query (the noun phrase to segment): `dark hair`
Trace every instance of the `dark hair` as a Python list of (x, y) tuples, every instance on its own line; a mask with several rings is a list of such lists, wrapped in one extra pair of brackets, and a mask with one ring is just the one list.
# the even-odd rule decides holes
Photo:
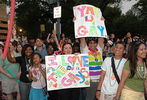
[(90, 37), (89, 39), (88, 37), (87, 43), (88, 45), (90, 41), (95, 41), (97, 43), (98, 42), (98, 38), (96, 37)]
[(33, 46), (29, 45), (30, 44), (25, 44), (22, 49), (22, 54), (21, 52), (22, 56), (23, 57), (27, 56), (25, 54), (26, 49), (29, 47), (31, 48), (33, 52), (32, 51), (32, 55), (34, 53), (34, 49)]
[(63, 53), (64, 46), (68, 44), (71, 45), (72, 49), (72, 54), (73, 52), (73, 48), (71, 43), (64, 43), (62, 47), (62, 51)]
[(35, 39), (35, 43), (37, 39), (43, 40), (42, 39), (41, 37), (38, 37)]
[[(137, 59), (138, 61), (137, 56), (137, 52), (139, 48), (140, 45), (143, 44), (145, 45), (146, 44), (140, 41), (137, 42), (133, 42), (131, 43), (131, 47), (128, 55), (128, 59), (130, 62), (130, 66), (129, 64), (131, 74), (130, 77), (131, 78), (135, 75), (137, 68)], [(145, 62), (147, 68), (146, 59), (143, 59), (144, 63)]]
[(122, 44), (124, 46), (124, 50), (126, 48), (126, 44), (124, 42), (120, 41), (118, 42), (117, 43), (116, 41), (115, 46), (118, 44)]
[(33, 53), (33, 54), (31, 58), (31, 64), (33, 67), (33, 58), (36, 54), (37, 55), (42, 59), (42, 56), (38, 53)]
[[(73, 53), (80, 53), (80, 44), (78, 43), (74, 43), (73, 48)], [(78, 51), (75, 51), (75, 47), (78, 47)]]
[(17, 47), (19, 46), (17, 45), (21, 45), (22, 48), (22, 45), (21, 44), (17, 44), (16, 50), (14, 50), (18, 53)]

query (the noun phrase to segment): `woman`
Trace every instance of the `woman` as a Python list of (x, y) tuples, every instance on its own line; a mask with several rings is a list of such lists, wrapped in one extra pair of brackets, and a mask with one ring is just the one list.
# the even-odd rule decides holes
[[(81, 89), (71, 88), (73, 89), (68, 89), (58, 90), (57, 93), (59, 95), (55, 95), (58, 96), (58, 99), (55, 100), (78, 100), (79, 100), (80, 90)], [(63, 44), (63, 55), (69, 55), (73, 53), (72, 44), (68, 43), (64, 43), (66, 44)], [(52, 99), (54, 100), (56, 99)]]
[(25, 45), (24, 46), (22, 52), (22, 56), (12, 58), (9, 52), (8, 52), (7, 56), (9, 61), (13, 63), (19, 63), (21, 67), (21, 72), (19, 86), (21, 98), (21, 100), (29, 100), (29, 94), (31, 86), (31, 81), (29, 79), (29, 72), (28, 72), (29, 70), (31, 57), (34, 51), (34, 49), (31, 45), (27, 44)]
[(21, 56), (22, 49), (22, 45), (20, 44), (18, 44), (16, 48), (16, 52), (20, 54)]
[[(2, 89), (3, 93), (6, 93), (7, 95), (8, 100), (13, 100), (13, 93), (16, 92), (17, 92), (17, 100), (20, 100), (20, 95), (18, 81), (19, 83), (19, 79), (18, 78), (20, 74), (19, 75), (20, 69), (19, 71), (20, 67), (19, 69), (19, 64), (14, 64), (10, 62), (9, 62), (7, 58), (4, 60), (2, 58), (2, 54), (0, 57), (0, 69), (1, 75), (0, 75), (2, 79)], [(15, 49), (13, 45), (12, 44), (11, 42), (10, 45), (10, 54), (12, 57), (16, 57), (20, 56), (19, 54), (15, 52)]]
[(146, 53), (147, 55), (146, 48), (146, 47), (144, 43), (139, 41), (137, 42), (133, 42), (131, 46), (130, 52), (128, 58), (128, 60), (124, 66), (121, 79), (119, 86), (117, 90), (117, 92), (116, 96), (114, 100), (118, 100), (121, 95), (121, 100), (145, 100), (144, 97), (144, 81), (147, 77), (147, 71), (146, 73), (147, 64), (145, 58), (146, 60)]

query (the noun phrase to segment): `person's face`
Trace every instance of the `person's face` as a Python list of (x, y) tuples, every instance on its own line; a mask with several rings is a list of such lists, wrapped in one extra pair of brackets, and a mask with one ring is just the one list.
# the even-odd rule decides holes
[(14, 50), (14, 46), (10, 43), (10, 47), (9, 45), (10, 49), (10, 51), (13, 51)]
[(127, 44), (130, 44), (131, 43), (131, 39), (129, 38), (127, 42)]
[(35, 40), (33, 39), (31, 40), (29, 40), (30, 45), (33, 46), (35, 45)]
[(25, 40), (25, 44), (28, 44), (28, 40)]
[(111, 39), (114, 39), (115, 37), (115, 35), (113, 34), (111, 34)]
[(42, 40), (38, 39), (36, 41), (36, 45), (37, 47), (41, 47), (43, 44)]
[(88, 45), (90, 49), (90, 50), (94, 51), (95, 50), (97, 46), (97, 42), (93, 40), (91, 40), (88, 44)]
[(31, 47), (27, 47), (25, 51), (25, 54), (27, 58), (31, 57), (31, 56), (33, 52), (32, 48)]
[(41, 60), (42, 60), (38, 54), (35, 54), (33, 57), (33, 64), (36, 65), (40, 64)]
[(142, 59), (146, 58), (147, 51), (145, 45), (144, 44), (140, 44), (139, 48), (137, 52), (137, 58), (141, 58)]
[(66, 44), (63, 48), (63, 53), (66, 54), (72, 54), (72, 48), (70, 44)]
[(77, 53), (78, 51), (79, 53), (79, 48), (80, 47), (76, 46), (72, 48), (75, 50), (73, 51)]
[(48, 56), (49, 55), (53, 55), (54, 51), (54, 47), (53, 49), (52, 45), (49, 45), (47, 49)]
[(131, 33), (129, 31), (127, 34), (127, 37), (131, 37)]
[(20, 45), (17, 46), (17, 51), (20, 52), (22, 51), (22, 46)]
[(115, 56), (122, 56), (125, 52), (125, 48), (123, 44), (117, 44), (115, 48), (114, 47), (114, 52)]

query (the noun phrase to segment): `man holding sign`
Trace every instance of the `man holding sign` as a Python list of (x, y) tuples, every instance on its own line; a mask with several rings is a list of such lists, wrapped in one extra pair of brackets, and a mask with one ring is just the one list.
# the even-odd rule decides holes
[[(100, 9), (90, 5), (80, 5), (73, 8), (74, 12), (74, 16), (76, 17), (75, 26), (75, 36), (76, 38), (80, 38), (81, 44), (80, 42), (81, 53), (85, 53), (86, 55), (88, 52), (89, 58), (89, 64), (90, 82), (90, 88), (86, 88), (87, 96), (86, 95), (86, 100), (96, 100), (96, 96), (95, 95), (97, 87), (97, 84), (99, 81), (100, 76), (101, 72), (101, 66), (103, 61), (102, 56), (102, 51), (104, 40), (102, 37), (107, 37), (106, 29), (104, 23), (104, 19), (102, 16)], [(88, 38), (87, 44), (85, 38), (86, 37), (91, 37), (93, 38)], [(96, 37), (100, 37), (100, 38), (97, 39)], [(74, 19), (75, 21), (75, 18)]]

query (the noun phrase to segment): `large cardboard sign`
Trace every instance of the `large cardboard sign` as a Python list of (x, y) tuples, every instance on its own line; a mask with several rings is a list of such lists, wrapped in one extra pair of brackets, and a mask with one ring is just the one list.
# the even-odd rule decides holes
[(80, 54), (78, 55), (63, 55), (51, 56), (47, 56), (45, 57), (46, 65), (47, 84), (47, 87), (48, 91), (55, 90), (70, 88), (87, 87), (91, 86), (90, 85), (89, 70), (89, 63), (88, 54)]
[(101, 20), (102, 14), (99, 8), (95, 7), (91, 5), (83, 4), (85, 5), (80, 5), (73, 7), (74, 15), (76, 18), (74, 26), (75, 34), (75, 38), (88, 37), (107, 37), (106, 26), (105, 28), (104, 20)]

